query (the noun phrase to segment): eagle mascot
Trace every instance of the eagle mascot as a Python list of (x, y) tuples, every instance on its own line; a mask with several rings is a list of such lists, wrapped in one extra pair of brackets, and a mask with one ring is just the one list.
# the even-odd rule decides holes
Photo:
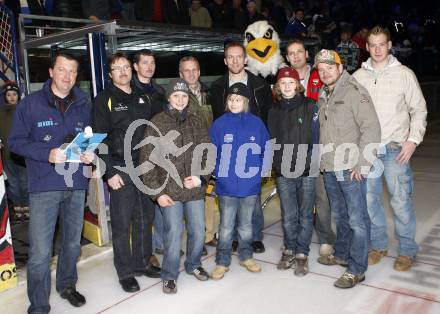
[(280, 39), (278, 34), (274, 28), (266, 21), (258, 21), (249, 25), (245, 31), (244, 45), (246, 49), (247, 57), (247, 69), (255, 75), (260, 75), (265, 78), (271, 75), (275, 77), (279, 69), (285, 66), (283, 58), (280, 51)]

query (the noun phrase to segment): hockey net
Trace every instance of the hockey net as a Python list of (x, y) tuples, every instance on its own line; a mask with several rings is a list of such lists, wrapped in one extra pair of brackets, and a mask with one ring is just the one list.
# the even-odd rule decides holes
[(16, 59), (17, 55), (15, 51), (16, 47), (15, 38), (15, 21), (12, 13), (5, 5), (0, 5), (0, 54), (1, 72), (0, 77), (3, 81), (10, 80), (15, 80), (19, 77), (16, 72), (18, 68), (16, 65), (17, 60)]

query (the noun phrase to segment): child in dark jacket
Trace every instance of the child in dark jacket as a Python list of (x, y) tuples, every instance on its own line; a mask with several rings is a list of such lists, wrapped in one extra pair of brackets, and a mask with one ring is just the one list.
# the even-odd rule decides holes
[(311, 168), (313, 145), (319, 143), (319, 126), (317, 116), (317, 106), (313, 100), (304, 96), (304, 89), (300, 82), (299, 74), (295, 69), (288, 67), (280, 70), (277, 77), (277, 82), (274, 88), (278, 100), (269, 112), (268, 125), (271, 138), (276, 139), (276, 143), (281, 145), (281, 149), (274, 152), (273, 167), (276, 177), (276, 186), (280, 199), (283, 231), (284, 235), (284, 248), (281, 259), (276, 268), (281, 270), (290, 268), (295, 265), (294, 275), (303, 276), (308, 273), (308, 256), (313, 228), (313, 209), (315, 198), (315, 186), (316, 174), (309, 173)]
[[(164, 111), (154, 116), (151, 122), (155, 125), (146, 127), (144, 140), (147, 144), (141, 147), (141, 164), (154, 164), (154, 168), (143, 175), (144, 184), (151, 189), (148, 193), (158, 202), (163, 217), (164, 229), (164, 256), (161, 277), (163, 281), (163, 293), (177, 293), (177, 280), (179, 273), (181, 243), (184, 217), (188, 235), (186, 251), (185, 271), (199, 280), (204, 281), (208, 280), (209, 276), (202, 266), (201, 259), (204, 242), (205, 227), (204, 220), (204, 201), (207, 181), (211, 175), (201, 175), (200, 171), (193, 169), (193, 161), (196, 147), (200, 144), (204, 145), (210, 143), (208, 132), (205, 122), (188, 108), (189, 95), (190, 91), (185, 81), (179, 78), (171, 80), (166, 89), (166, 96), (169, 102)], [(203, 156), (201, 162), (211, 169), (208, 165), (210, 161)]]
[(211, 275), (212, 279), (221, 279), (227, 271), (231, 261), (232, 247), (232, 238), (236, 221), (238, 219), (238, 254), (241, 265), (251, 272), (261, 272), (261, 267), (252, 258), (252, 214), (261, 189), (261, 178), (265, 173), (263, 166), (263, 159), (266, 143), (269, 139), (269, 134), (262, 120), (249, 112), (249, 105), (250, 91), (244, 83), (235, 83), (229, 88), (226, 103), (226, 112), (214, 122), (209, 132), (212, 142), (217, 148), (217, 160), (215, 174), (217, 178), (216, 185), (216, 193), (219, 197), (220, 217), (220, 226), (216, 257), (216, 267)]

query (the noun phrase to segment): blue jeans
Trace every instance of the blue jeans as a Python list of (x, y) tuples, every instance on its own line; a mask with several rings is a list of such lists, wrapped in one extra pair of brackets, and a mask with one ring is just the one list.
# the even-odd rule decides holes
[(318, 174), (320, 175), (316, 179), (316, 193), (315, 206), (316, 210), (315, 221), (315, 229), (318, 236), (318, 240), (320, 244), (328, 244), (333, 245), (335, 240), (335, 234), (332, 229), (331, 216), (330, 204), (326, 192), (322, 174)]
[(175, 201), (175, 205), (160, 208), (163, 216), (164, 232), (164, 255), (162, 265), (161, 279), (166, 280), (177, 280), (179, 272), (179, 266), (181, 245), (181, 241), (183, 230), (183, 220), (185, 217), (187, 232), (187, 246), (186, 259), (184, 264), (186, 272), (190, 273), (195, 269), (201, 265), (201, 258), (203, 249), (205, 232), (204, 215), (204, 199), (184, 202)]
[(28, 206), (27, 178), (27, 174), (26, 169), (23, 165), (18, 164), (12, 160), (5, 159), (3, 160), (4, 170), (7, 176), (7, 194), (8, 198), (12, 201), (12, 206)]
[(159, 205), (155, 205), (154, 227), (153, 238), (153, 248), (163, 250), (164, 246), (163, 241), (163, 218), (161, 210)]
[(220, 195), (219, 199), (220, 218), (219, 237), (216, 253), (216, 264), (227, 267), (231, 264), (232, 244), (234, 230), (238, 230), (238, 252), (239, 260), (243, 261), (252, 258), (253, 251), (251, 247), (253, 229), (252, 226), (252, 221), (253, 213), (260, 195), (253, 195), (245, 197), (235, 197)]
[(61, 245), (58, 257), (56, 277), (56, 289), (60, 294), (68, 287), (75, 287), (78, 279), (76, 265), (81, 249), (80, 243), (84, 212), (85, 190), (70, 190), (66, 191), (55, 191), (30, 193), (29, 199), (30, 203), (29, 240), (29, 257), (27, 265), (27, 292), (31, 304), (27, 313), (46, 313), (50, 312), (49, 298), (51, 287), (51, 280), (50, 263), (52, 256), (55, 227), (59, 219), (61, 238)]
[(316, 178), (310, 177), (287, 178), (280, 176), (276, 178), (276, 185), (280, 200), (281, 206), (281, 210), (282, 224), (284, 237), (283, 242), (286, 249), (291, 250), (296, 254), (303, 254), (308, 255), (313, 231), (313, 210), (315, 199), (315, 184)]
[[(252, 241), (262, 241), (263, 239), (264, 217), (263, 211), (261, 205), (261, 194), (258, 194), (254, 209), (252, 217)], [(233, 241), (237, 241), (238, 236), (237, 232), (238, 225), (236, 221), (235, 229), (233, 235)]]
[(324, 181), (330, 203), (332, 213), (336, 221), (336, 239), (334, 247), (335, 251), (334, 255), (339, 259), (348, 263), (347, 271), (353, 274), (358, 275), (364, 274), (368, 266), (368, 247), (370, 232), (370, 222), (367, 210), (366, 199), (366, 180), (359, 181), (351, 181), (349, 170), (334, 172), (324, 172)]
[(367, 205), (369, 214), (371, 221), (371, 239), (370, 248), (378, 250), (387, 250), (388, 244), (387, 225), (385, 211), (382, 203), (383, 185), (382, 176), (384, 177), (391, 198), (390, 202), (393, 213), (395, 229), (395, 234), (399, 242), (398, 254), (411, 257), (415, 257), (418, 251), (418, 246), (415, 241), (416, 229), (416, 217), (412, 201), (413, 183), (412, 172), (409, 164), (398, 164), (395, 159), (402, 149), (397, 143), (389, 143), (385, 148), (383, 152), (379, 152), (378, 157), (374, 165), (376, 170), (383, 170), (383, 174), (376, 178), (369, 177), (367, 181)]

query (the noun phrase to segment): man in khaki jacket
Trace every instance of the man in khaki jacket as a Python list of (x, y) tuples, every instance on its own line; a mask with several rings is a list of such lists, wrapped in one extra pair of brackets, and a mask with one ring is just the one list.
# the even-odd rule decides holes
[(370, 265), (378, 263), (387, 253), (388, 241), (385, 211), (382, 202), (383, 187), (382, 181), (383, 174), (391, 197), (390, 203), (393, 211), (395, 233), (399, 241), (398, 256), (394, 264), (394, 269), (400, 271), (410, 270), (419, 247), (415, 241), (416, 227), (416, 219), (412, 199), (413, 182), (412, 173), (409, 161), (417, 146), (422, 142), (426, 127), (426, 118), (427, 114), (426, 103), (416, 77), (410, 69), (403, 65), (393, 56), (389, 54), (392, 45), (389, 31), (381, 27), (374, 27), (367, 36), (367, 49), (371, 56), (353, 76), (369, 91), (379, 118), (382, 136), (381, 141), (382, 145), (376, 167), (381, 170), (381, 175), (373, 178), (368, 178), (367, 189), (367, 206), (371, 221), (371, 241), (368, 261)]
[(335, 51), (327, 50), (322, 50), (316, 55), (315, 62), (320, 78), (325, 85), (320, 94), (319, 99), (320, 142), (322, 146), (321, 167), (332, 213), (336, 221), (337, 236), (334, 248), (334, 254), (320, 257), (317, 262), (326, 265), (338, 265), (347, 266), (347, 271), (333, 284), (339, 288), (350, 288), (365, 279), (365, 272), (368, 266), (369, 220), (366, 201), (366, 181), (363, 176), (369, 173), (371, 165), (375, 159), (375, 148), (380, 144), (380, 127), (378, 118), (368, 92), (353, 78), (344, 70), (339, 56)]

